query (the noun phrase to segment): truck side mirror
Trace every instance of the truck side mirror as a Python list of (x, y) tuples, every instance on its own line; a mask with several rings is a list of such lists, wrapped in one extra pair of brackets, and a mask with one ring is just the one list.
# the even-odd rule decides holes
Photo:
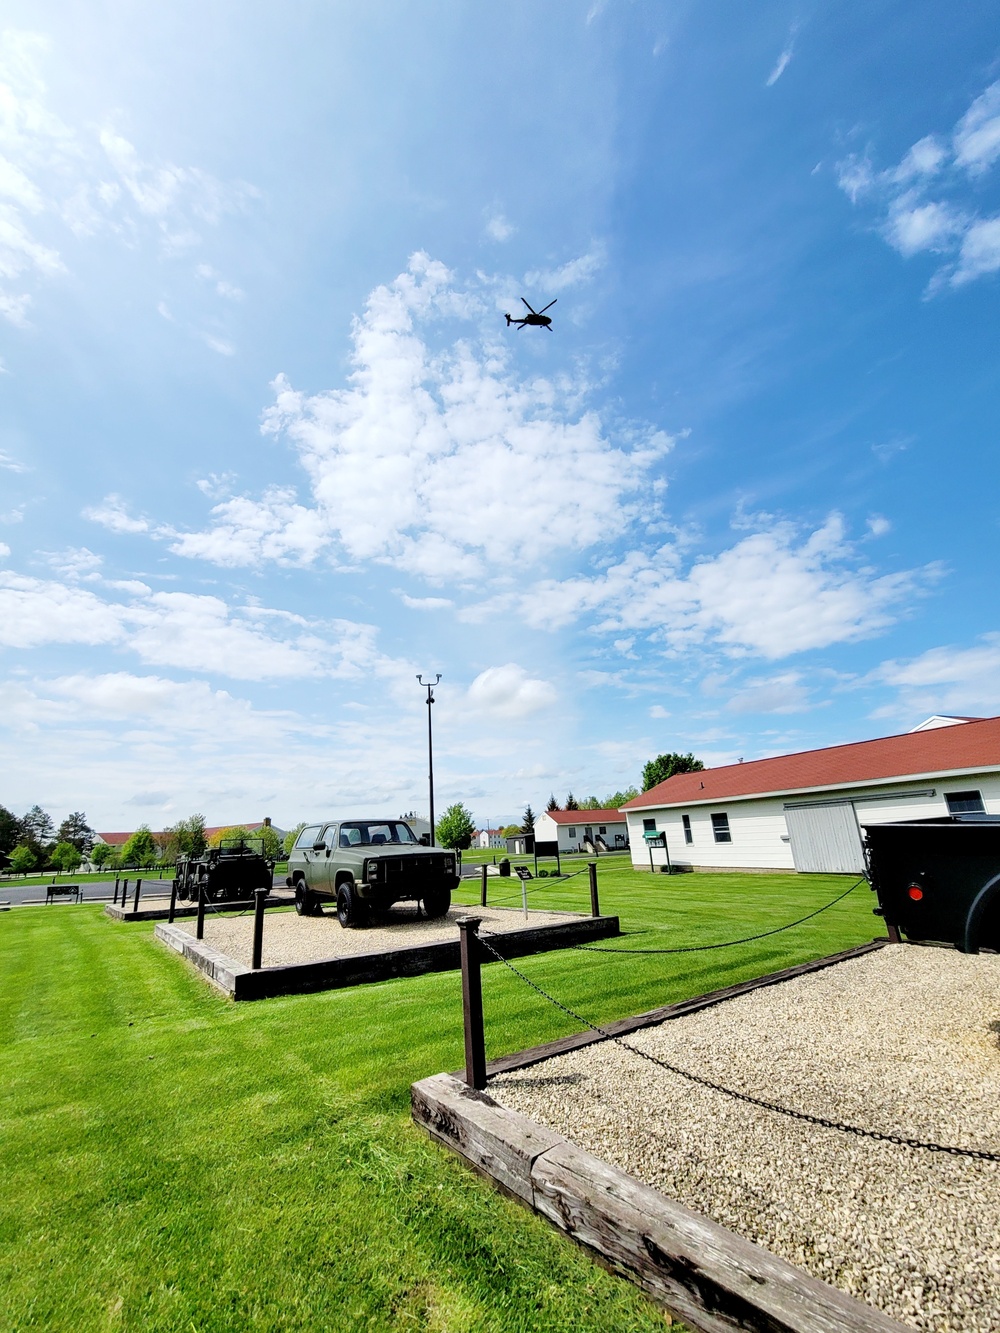
[(325, 849), (325, 843), (321, 840), (320, 842), (314, 843), (312, 849), (315, 852), (319, 852)]
[(423, 846), (430, 846), (430, 841), (429, 834), (426, 833), (419, 836), (419, 844)]

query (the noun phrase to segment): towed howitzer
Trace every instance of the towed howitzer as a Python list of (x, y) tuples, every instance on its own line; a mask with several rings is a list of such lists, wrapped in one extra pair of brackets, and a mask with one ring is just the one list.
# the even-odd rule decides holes
[(250, 901), (258, 888), (272, 889), (274, 862), (264, 854), (263, 838), (241, 837), (224, 841), (218, 848), (210, 848), (198, 856), (182, 856), (176, 861), (175, 882), (178, 899), (196, 901), (203, 887), (207, 902)]

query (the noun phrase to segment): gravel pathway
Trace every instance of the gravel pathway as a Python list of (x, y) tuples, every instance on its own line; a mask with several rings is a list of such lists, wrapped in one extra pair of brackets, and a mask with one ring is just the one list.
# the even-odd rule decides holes
[[(527, 920), (520, 909), (453, 906), (445, 917), (429, 920), (417, 917), (415, 905), (398, 904), (382, 924), (358, 929), (342, 929), (332, 909), (317, 917), (299, 917), (295, 912), (269, 911), (265, 916), (263, 940), (263, 966), (268, 967), (412, 947), (458, 938), (457, 918), (473, 914), (482, 919), (484, 932), (506, 932), (579, 920), (580, 915), (529, 910)], [(253, 914), (223, 917), (208, 913), (205, 922), (205, 943), (246, 966), (251, 964)], [(174, 924), (192, 935), (196, 934), (196, 919), (177, 919)]]
[[(877, 1143), (797, 1122), (704, 1089), (605, 1042), (491, 1081), (490, 1092), (499, 1101), (563, 1132), (581, 1146), (714, 1220), (915, 1328), (953, 1333), (995, 1333), (1000, 1327), (1000, 1164)], [(950, 950), (899, 945), (740, 998), (626, 1038), (630, 1044), (726, 1085), (810, 1113), (904, 1136), (1000, 1152), (1000, 955), (967, 956)]]

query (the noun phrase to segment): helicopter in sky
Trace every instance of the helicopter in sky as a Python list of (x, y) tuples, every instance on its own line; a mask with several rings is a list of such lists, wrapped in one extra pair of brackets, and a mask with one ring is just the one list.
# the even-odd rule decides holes
[(545, 311), (555, 304), (558, 298), (550, 302), (542, 311), (536, 312), (522, 296), (522, 301), (530, 312), (526, 317), (518, 319), (512, 317), (508, 312), (505, 316), (508, 327), (515, 324), (521, 329), (527, 325), (543, 327), (551, 331), (551, 318), (545, 315)]

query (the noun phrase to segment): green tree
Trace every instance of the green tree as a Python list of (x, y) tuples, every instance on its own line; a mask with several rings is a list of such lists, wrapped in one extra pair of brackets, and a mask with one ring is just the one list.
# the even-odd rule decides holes
[(514, 837), (521, 833), (521, 829), (519, 825), (515, 824), (510, 824), (502, 828), (501, 834), (504, 839)]
[(584, 810), (595, 810), (604, 808), (598, 798), (594, 796), (590, 796), (580, 803), (579, 809)]
[(301, 822), (286, 834), (283, 843), (283, 849), (286, 855), (290, 854), (299, 836), (306, 826), (305, 822)]
[(72, 842), (66, 840), (58, 843), (48, 860), (54, 869), (70, 872), (75, 871), (79, 866), (83, 858), (81, 852)]
[(223, 843), (232, 844), (238, 839), (245, 840), (254, 836), (245, 826), (231, 826), (221, 829), (210, 838), (210, 847), (219, 848)]
[(568, 811), (579, 810), (579, 805), (571, 791), (567, 796), (564, 806), (564, 809)]
[(174, 851), (174, 858), (178, 855), (198, 857), (203, 853), (206, 847), (205, 826), (204, 815), (194, 814), (186, 819), (181, 820), (171, 828), (165, 831), (171, 836), (170, 850)]
[(94, 831), (87, 823), (85, 814), (81, 812), (73, 812), (64, 819), (60, 825), (56, 836), (59, 844), (69, 842), (82, 854), (86, 854), (93, 844)]
[(446, 848), (454, 850), (464, 850), (469, 848), (475, 831), (475, 825), (471, 814), (462, 803), (455, 803), (446, 808), (436, 827), (436, 837), (439, 844)]
[(55, 830), (52, 818), (36, 803), (25, 815), (20, 822), (22, 841), (34, 851), (37, 858), (47, 850), (55, 841)]
[(546, 807), (546, 812), (550, 813), (554, 811), (559, 811), (561, 807), (553, 794), (551, 794)]
[(636, 787), (631, 786), (623, 791), (618, 791), (608, 796), (604, 802), (604, 808), (609, 809), (620, 809), (626, 802), (635, 798), (640, 794)]
[(149, 868), (156, 864), (157, 851), (153, 837), (148, 825), (140, 825), (127, 841), (121, 851), (120, 858), (121, 867), (134, 868)]
[(282, 840), (272, 826), (265, 824), (252, 835), (262, 838), (264, 855), (269, 859), (275, 861), (279, 860), (283, 853), (283, 847)]
[(704, 764), (690, 753), (689, 754), (671, 753), (659, 755), (645, 764), (642, 775), (643, 792), (648, 791), (653, 787), (677, 774), (704, 770)]
[(526, 807), (522, 818), (522, 822), (520, 832), (527, 834), (534, 834), (534, 824), (535, 816), (530, 804)]
[(113, 857), (114, 849), (109, 845), (103, 842), (96, 842), (90, 852), (90, 860), (96, 867), (101, 868)]
[(10, 869), (13, 873), (26, 875), (36, 868), (38, 863), (37, 853), (27, 844), (20, 844), (12, 850), (10, 861)]
[(0, 853), (10, 853), (18, 844), (21, 839), (21, 822), (13, 813), (0, 805)]

